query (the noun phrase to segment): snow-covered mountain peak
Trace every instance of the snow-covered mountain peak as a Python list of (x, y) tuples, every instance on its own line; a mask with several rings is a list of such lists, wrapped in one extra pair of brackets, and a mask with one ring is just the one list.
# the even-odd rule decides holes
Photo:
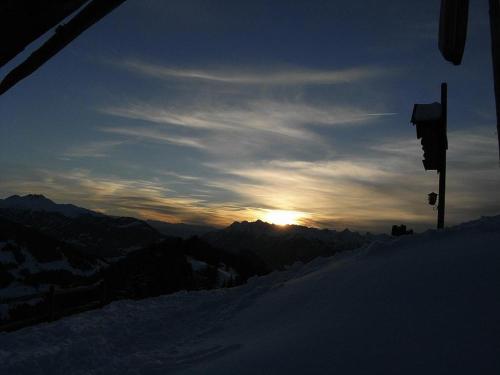
[(22, 202), (36, 202), (40, 203), (42, 202), (46, 204), (55, 204), (53, 201), (47, 198), (42, 194), (28, 194), (24, 196), (22, 196), (15, 194), (17, 195), (14, 195), (10, 196), (4, 200), (7, 202), (17, 203)]
[(17, 209), (21, 210), (54, 212), (69, 217), (75, 217), (83, 215), (100, 215), (99, 213), (71, 204), (58, 204), (41, 194), (29, 194), (22, 196), (14, 195), (2, 200), (0, 198), (0, 208)]

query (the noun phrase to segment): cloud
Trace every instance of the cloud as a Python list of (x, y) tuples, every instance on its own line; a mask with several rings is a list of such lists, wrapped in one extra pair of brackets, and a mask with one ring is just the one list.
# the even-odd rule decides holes
[(137, 141), (144, 140), (156, 142), (172, 144), (173, 145), (189, 147), (203, 149), (207, 147), (201, 143), (201, 141), (192, 137), (185, 137), (173, 136), (166, 134), (166, 132), (159, 129), (154, 129), (143, 127), (138, 128), (130, 127), (105, 127), (98, 129), (103, 132), (121, 135), (129, 137)]
[[(218, 172), (222, 176), (211, 181), (212, 186), (228, 189), (249, 205), (266, 209), (276, 209), (305, 212), (302, 223), (307, 225), (337, 227), (352, 227), (371, 230), (388, 231), (391, 225), (402, 222), (410, 225), (419, 230), (434, 226), (435, 213), (426, 201), (427, 193), (437, 190), (437, 173), (424, 171), (420, 161), (422, 152), (418, 140), (406, 138), (379, 140), (379, 146), (367, 147), (365, 152), (346, 155), (344, 159), (311, 161), (295, 160), (276, 160), (255, 162), (251, 164), (232, 161), (205, 164)], [(500, 211), (500, 203), (496, 198), (500, 177), (497, 172), (497, 160), (495, 138), (489, 135), (490, 131), (485, 129), (477, 129), (472, 132), (461, 131), (449, 132), (450, 146), (448, 170), (447, 223), (451, 224), (475, 218), (479, 215), (495, 215)]]
[[(210, 165), (220, 173), (225, 173), (226, 176), (212, 182), (216, 187), (229, 189), (250, 205), (267, 209), (275, 209), (297, 211), (307, 213), (301, 223), (308, 225), (342, 228), (346, 226), (369, 229), (387, 230), (389, 223), (395, 220), (403, 220), (422, 223), (428, 219), (427, 215), (408, 204), (404, 195), (394, 195), (390, 189), (374, 189), (375, 184), (390, 185), (403, 176), (395, 171), (388, 171), (366, 160), (362, 161), (318, 161), (314, 162), (278, 160), (249, 166), (226, 163)], [(417, 179), (407, 176), (398, 188), (408, 192)]]
[[(487, 127), (478, 127), (465, 130), (456, 130), (448, 132), (448, 140), (449, 148), (447, 152), (447, 163), (453, 167), (450, 169), (469, 170), (467, 171), (490, 169), (495, 168), (498, 162), (497, 151), (497, 140), (494, 125)], [(371, 146), (370, 149), (382, 154), (398, 156), (400, 160), (415, 159), (421, 159), (423, 154), (420, 143), (415, 137), (402, 139), (382, 139), (378, 145)]]
[(93, 210), (113, 215), (133, 216), (145, 219), (153, 219), (174, 222), (199, 223), (209, 223), (213, 225), (226, 225), (230, 223), (236, 218), (242, 218), (248, 220), (256, 220), (259, 216), (260, 209), (246, 206), (240, 202), (232, 202), (226, 198), (222, 201), (214, 200), (214, 189), (195, 177), (166, 172), (164, 174), (185, 180), (189, 179), (196, 183), (205, 194), (193, 194), (185, 195), (177, 193), (166, 185), (172, 185), (172, 180), (166, 182), (158, 178), (144, 179), (129, 179), (111, 175), (102, 176), (85, 169), (75, 169), (63, 171), (39, 169), (34, 171), (29, 171), (31, 175), (19, 175), (15, 178), (0, 181), (0, 191), (10, 194), (20, 194), (39, 193), (57, 201), (63, 203), (71, 202)]
[(359, 67), (335, 70), (299, 69), (282, 68), (271, 71), (260, 71), (236, 70), (228, 68), (222, 68), (217, 70), (201, 69), (185, 69), (153, 64), (147, 62), (136, 60), (126, 60), (117, 64), (126, 68), (134, 72), (153, 77), (168, 80), (180, 80), (201, 81), (227, 84), (250, 85), (327, 85), (353, 82), (377, 77), (383, 74), (384, 70), (371, 67)]
[[(283, 102), (268, 100), (254, 100), (247, 102), (230, 105), (226, 103), (189, 105), (178, 107), (163, 107), (144, 104), (135, 104), (101, 109), (104, 113), (125, 118), (144, 121), (163, 126), (153, 129), (143, 124), (132, 128), (102, 128), (103, 131), (132, 136), (136, 139), (156, 140), (179, 145), (199, 148), (213, 154), (234, 154), (234, 152), (260, 153), (262, 148), (268, 149), (271, 144), (276, 151), (299, 147), (299, 142), (307, 142), (307, 146), (303, 143), (300, 148), (313, 150), (323, 147), (325, 142), (324, 137), (318, 135), (315, 127), (323, 128), (353, 126), (359, 126), (374, 122), (377, 117), (391, 115), (391, 113), (378, 113), (360, 108), (347, 106), (333, 105), (327, 107), (315, 106), (300, 102)], [(182, 132), (183, 136), (173, 136), (174, 132)]]
[[(213, 86), (222, 83), (230, 84), (240, 94), (236, 95), (218, 92), (212, 99), (195, 93), (199, 86), (195, 86), (192, 95), (182, 95), (153, 102), (133, 100), (101, 108), (101, 113), (129, 120), (126, 125), (99, 127), (99, 131), (121, 137), (124, 142), (153, 142), (199, 150), (204, 153), (204, 163), (211, 168), (204, 170), (204, 176), (193, 176), (181, 169), (157, 171), (158, 181), (167, 181), (168, 190), (161, 190), (165, 185), (143, 181), (137, 186), (118, 177), (95, 177), (88, 171), (83, 174), (71, 173), (64, 178), (58, 177), (60, 185), (77, 184), (79, 188), (100, 201), (106, 202), (104, 208), (110, 212), (124, 212), (144, 217), (153, 217), (173, 221), (194, 221), (227, 224), (234, 220), (255, 220), (273, 208), (281, 208), (270, 197), (279, 187), (282, 205), (308, 207), (307, 200), (313, 198), (309, 192), (318, 193), (318, 202), (326, 206), (331, 198), (327, 193), (335, 188), (329, 182), (327, 191), (319, 187), (326, 182), (373, 172), (362, 163), (356, 164), (338, 161), (334, 164), (327, 160), (318, 164), (303, 160), (322, 160), (335, 154), (329, 139), (322, 134), (324, 129), (343, 128), (375, 123), (379, 117), (395, 115), (378, 105), (351, 105), (341, 101), (308, 102), (299, 91), (289, 93), (291, 85), (348, 83), (376, 76), (379, 72), (367, 68), (334, 71), (286, 70), (267, 72), (192, 71), (164, 69), (155, 72), (168, 79), (191, 80)], [(321, 213), (317, 206), (315, 223), (331, 223), (342, 218), (342, 214)], [(98, 143), (72, 151), (74, 155), (107, 154), (107, 152), (96, 152)], [(258, 84), (273, 85), (264, 93), (253, 90)], [(270, 161), (266, 168), (259, 170), (258, 161)], [(135, 65), (151, 72), (152, 65)], [(286, 92), (279, 91), (278, 85), (287, 85)], [(194, 199), (188, 202), (178, 199), (187, 197)], [(177, 93), (178, 84), (169, 87)], [(250, 168), (249, 160), (255, 163), (255, 169)], [(99, 189), (105, 189), (106, 194), (101, 194)], [(229, 161), (236, 164), (224, 166)]]
[[(154, 101), (133, 99), (99, 108), (101, 113), (128, 120), (128, 126), (115, 126), (111, 128), (101, 128), (102, 131), (130, 137), (131, 141), (154, 141), (197, 149), (209, 154), (210, 158), (234, 158), (236, 154), (241, 159), (249, 160), (289, 158), (319, 158), (332, 153), (331, 137), (324, 135), (332, 129), (359, 126), (375, 123), (382, 117), (395, 115), (379, 103), (352, 105), (345, 84), (352, 84), (386, 73), (380, 69), (365, 67), (335, 70), (294, 69), (286, 68), (265, 71), (249, 70), (239, 67), (220, 69), (180, 69), (152, 64), (136, 60), (112, 63), (125, 66), (134, 71), (174, 81), (169, 84), (163, 98), (156, 94)], [(302, 88), (304, 84), (324, 84), (342, 84), (337, 93), (338, 100), (327, 100), (321, 95), (314, 100), (306, 100), (310, 96), (303, 91), (318, 87)], [(189, 93), (183, 91), (185, 81), (190, 81)], [(203, 91), (208, 88), (209, 94)]]
[(67, 149), (67, 150), (63, 155), (63, 157), (68, 158), (101, 158), (108, 157), (110, 151), (117, 147), (127, 142), (123, 140), (113, 140), (111, 141), (93, 141), (78, 145), (75, 145)]
[[(326, 159), (313, 161), (282, 159), (245, 161), (237, 157), (218, 161), (208, 160), (200, 166), (203, 174), (184, 173), (182, 169), (149, 170), (150, 176), (131, 180), (114, 175), (97, 175), (88, 170), (77, 169), (64, 171), (38, 170), (35, 175), (4, 179), (0, 183), (0, 191), (18, 193), (41, 192), (62, 202), (70, 202), (116, 215), (125, 215), (179, 222), (207, 223), (225, 226), (235, 220), (255, 220), (263, 217), (273, 209), (302, 212), (301, 224), (341, 229), (347, 227), (361, 230), (388, 231), (392, 224), (404, 223), (418, 230), (435, 226), (435, 212), (426, 202), (426, 194), (437, 189), (437, 173), (424, 171), (420, 161), (421, 151), (417, 139), (411, 138), (379, 139), (376, 146), (368, 147), (362, 152), (357, 151), (340, 159)], [(475, 218), (480, 215), (492, 215), (500, 212), (500, 202), (496, 199), (500, 178), (497, 172), (497, 149), (491, 129), (476, 129), (470, 132), (450, 132), (450, 147), (448, 168), (447, 225)], [(461, 162), (470, 158), (473, 162)]]
[(396, 113), (374, 113), (368, 110), (349, 106), (331, 105), (324, 107), (314, 106), (303, 103), (283, 102), (264, 100), (256, 100), (231, 106), (222, 104), (216, 105), (189, 105), (182, 107), (163, 108), (146, 104), (131, 104), (123, 106), (103, 108), (102, 112), (116, 116), (196, 129), (219, 130), (234, 130), (238, 131), (253, 130), (260, 130), (272, 132), (286, 132), (292, 129), (309, 124), (329, 126), (368, 122), (374, 117), (394, 115)]
[[(447, 155), (447, 223), (457, 223), (475, 218), (481, 215), (494, 215), (500, 213), (500, 202), (496, 197), (500, 179), (498, 172), (498, 159), (496, 139), (493, 127), (480, 127), (464, 130), (452, 131), (448, 132), (449, 149)], [(418, 140), (413, 137), (409, 139), (387, 139), (378, 146), (371, 148), (376, 151), (376, 156), (372, 159), (381, 165), (386, 165), (403, 175), (405, 173), (423, 177), (416, 180), (410, 194), (399, 192), (405, 196), (414, 196), (418, 193), (423, 197), (426, 193), (437, 190), (437, 176), (435, 172), (424, 171), (421, 161), (423, 152)]]
[(97, 176), (88, 170), (78, 169), (63, 172), (43, 169), (36, 171), (36, 176), (30, 180), (23, 177), (23, 181), (5, 181), (1, 183), (2, 190), (8, 191), (14, 184), (18, 193), (40, 192), (63, 202), (73, 202), (98, 211), (120, 215), (129, 215), (147, 218), (160, 218), (173, 221), (178, 221), (188, 218), (192, 220), (203, 218), (207, 221), (208, 213), (203, 201), (199, 199), (175, 194), (159, 181), (128, 179), (112, 176)]

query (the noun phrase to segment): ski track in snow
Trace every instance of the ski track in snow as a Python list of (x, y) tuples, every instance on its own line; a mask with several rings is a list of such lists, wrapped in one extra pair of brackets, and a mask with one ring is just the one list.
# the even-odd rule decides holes
[(119, 301), (97, 310), (14, 332), (0, 334), (0, 374), (328, 374), (500, 374), (500, 216), (463, 224), (440, 233), (433, 231), (384, 242), (375, 242), (363, 248), (328, 258), (318, 258), (305, 265), (295, 264), (285, 271), (251, 279), (247, 284), (236, 288), (180, 293), (139, 301)]

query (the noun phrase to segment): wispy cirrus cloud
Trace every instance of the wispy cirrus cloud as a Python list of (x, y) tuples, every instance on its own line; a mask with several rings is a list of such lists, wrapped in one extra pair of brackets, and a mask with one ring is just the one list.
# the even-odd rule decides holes
[[(337, 84), (350, 84), (386, 74), (384, 70), (371, 67), (362, 67), (324, 70), (295, 68), (281, 68), (260, 70), (238, 67), (215, 69), (180, 69), (137, 60), (126, 60), (112, 64), (126, 67), (134, 72), (173, 81), (168, 87), (168, 95), (165, 99), (145, 100), (132, 100), (99, 108), (100, 112), (129, 121), (127, 126), (100, 127), (101, 131), (132, 138), (134, 142), (141, 141), (154, 141), (198, 149), (214, 155), (232, 157), (237, 154), (248, 159), (262, 157), (263, 150), (271, 158), (281, 157), (288, 152), (309, 153), (327, 149), (327, 140), (318, 128), (330, 128), (358, 126), (376, 122), (378, 118), (396, 114), (385, 110), (384, 105), (353, 105), (345, 98), (347, 94), (342, 90), (342, 100), (335, 102), (322, 100), (310, 101), (302, 92), (302, 85)], [(186, 80), (191, 82), (189, 95), (182, 91)], [(231, 92), (220, 90), (221, 84), (230, 84)], [(199, 94), (208, 87), (211, 95)], [(278, 85), (286, 85), (286, 90), (282, 90)], [(266, 88), (261, 91), (260, 85)]]
[(201, 81), (226, 84), (251, 85), (328, 85), (346, 83), (369, 79), (381, 76), (385, 71), (381, 69), (372, 67), (357, 67), (345, 69), (326, 70), (283, 67), (265, 71), (258, 71), (241, 68), (237, 70), (229, 67), (216, 69), (187, 69), (155, 64), (139, 60), (126, 60), (115, 64), (137, 73), (167, 80), (180, 80)]
[[(284, 209), (306, 213), (301, 222), (307, 225), (334, 227), (354, 227), (372, 230), (389, 230), (391, 223), (406, 222), (418, 229), (424, 228), (435, 220), (435, 212), (427, 205), (426, 195), (437, 188), (437, 176), (433, 173), (424, 171), (420, 161), (421, 150), (418, 140), (411, 138), (379, 140), (379, 146), (367, 147), (366, 152), (349, 155), (342, 159), (309, 161), (299, 160), (276, 160), (245, 163), (230, 161), (205, 164), (217, 171), (220, 176), (208, 182), (214, 187), (228, 189), (249, 205), (269, 209)], [(481, 214), (496, 214), (500, 208), (499, 202), (495, 199), (500, 180), (499, 174), (486, 175), (484, 167), (494, 171), (497, 160), (495, 139), (486, 128), (474, 131), (455, 131), (449, 133), (450, 147), (455, 150), (449, 153), (448, 185), (447, 214), (448, 223), (455, 223), (475, 217)]]
[[(453, 130), (448, 132), (448, 140), (449, 148), (447, 152), (447, 162), (452, 165), (454, 169), (474, 171), (495, 168), (498, 162), (495, 156), (497, 145), (497, 140), (493, 125), (488, 127), (480, 127), (464, 130)], [(371, 146), (370, 149), (382, 155), (389, 155), (400, 156), (400, 160), (404, 160), (409, 157), (418, 159), (423, 153), (420, 143), (415, 137), (405, 139), (382, 139), (378, 145)]]
[[(498, 160), (496, 138), (493, 125), (489, 127), (478, 127), (465, 130), (455, 130), (448, 133), (449, 149), (447, 155), (447, 220), (452, 223), (456, 223), (482, 215), (493, 215), (498, 213), (500, 209), (500, 201), (496, 199), (498, 188), (500, 184), (500, 174), (496, 173), (498, 169)], [(413, 199), (415, 208), (417, 204), (423, 205), (424, 196), (431, 191), (437, 191), (437, 177), (435, 172), (425, 172), (421, 162), (423, 152), (419, 141), (413, 137), (408, 139), (391, 139), (381, 140), (378, 145), (370, 148), (376, 153), (370, 157), (380, 165), (385, 165), (396, 171), (401, 175), (410, 174), (420, 177), (411, 188), (409, 192), (404, 191), (400, 192), (401, 196)], [(397, 186), (398, 181), (394, 181), (394, 186)], [(416, 198), (420, 195), (420, 203)]]
[[(368, 159), (354, 161), (344, 160), (325, 160), (312, 162), (278, 160), (247, 165), (232, 163), (218, 163), (210, 166), (226, 176), (211, 182), (216, 187), (229, 189), (250, 205), (262, 207), (266, 209), (282, 209), (306, 213), (300, 222), (307, 225), (322, 226), (341, 228), (355, 226), (359, 228), (384, 230), (392, 220), (403, 220), (413, 222), (425, 222), (429, 217), (424, 210), (415, 209), (413, 197), (408, 201), (408, 196), (418, 179), (410, 174), (402, 174), (397, 171), (384, 169)], [(394, 190), (389, 188), (392, 184), (402, 179), (397, 189), (406, 192), (406, 196), (394, 194)]]
[(301, 102), (283, 102), (268, 100), (255, 100), (231, 106), (223, 103), (217, 105), (201, 104), (167, 108), (145, 104), (131, 104), (100, 109), (104, 113), (125, 118), (139, 120), (175, 127), (214, 132), (226, 132), (237, 133), (260, 132), (266, 135), (272, 133), (298, 139), (319, 139), (308, 127), (313, 126), (323, 126), (323, 127), (360, 125), (371, 122), (377, 117), (394, 115), (395, 113), (377, 112), (355, 107), (336, 105), (325, 107), (311, 105)]
[(126, 143), (126, 140), (111, 140), (109, 141), (93, 141), (69, 147), (63, 154), (63, 158), (101, 158), (108, 157), (111, 151), (117, 147)]
[[(30, 179), (22, 176), (18, 179), (0, 180), (0, 190), (20, 193), (41, 192), (62, 202), (71, 202), (108, 213), (166, 220), (226, 225), (235, 220), (253, 220), (264, 217), (269, 210), (285, 210), (303, 213), (301, 224), (341, 229), (347, 227), (365, 230), (388, 231), (392, 224), (404, 222), (418, 230), (432, 226), (435, 220), (435, 213), (426, 201), (426, 194), (437, 189), (437, 178), (435, 173), (424, 171), (420, 162), (420, 143), (413, 137), (409, 138), (380, 139), (377, 146), (366, 147), (366, 152), (353, 151), (353, 155), (346, 155), (341, 159), (323, 159), (314, 161), (281, 159), (244, 161), (237, 158), (203, 162), (201, 174), (186, 173), (183, 168), (148, 170), (149, 177), (129, 179), (113, 175), (99, 175), (89, 170), (77, 169), (63, 171), (39, 170)], [(489, 129), (478, 129), (472, 132), (450, 132), (450, 147), (448, 172), (447, 223), (455, 223), (482, 215), (495, 214), (500, 208), (497, 196), (500, 177), (497, 173), (486, 174), (476, 166), (491, 163), (491, 171), (496, 172), (497, 157), (494, 137)], [(473, 157), (473, 163), (461, 162)]]
[(180, 146), (205, 149), (206, 147), (201, 141), (193, 137), (185, 137), (170, 135), (160, 129), (154, 129), (142, 127), (143, 128), (131, 127), (103, 127), (98, 129), (103, 132), (125, 136), (136, 141), (136, 142), (145, 140), (147, 141), (165, 143)]
[[(113, 212), (124, 211), (143, 217), (159, 218), (163, 220), (228, 224), (234, 220), (254, 220), (269, 210), (289, 210), (303, 213), (302, 224), (340, 228), (347, 227), (387, 231), (393, 223), (405, 222), (419, 229), (434, 221), (434, 212), (426, 203), (426, 193), (436, 189), (435, 175), (423, 172), (419, 157), (421, 152), (419, 142), (413, 138), (384, 139), (382, 135), (366, 144), (359, 140), (337, 153), (331, 143), (336, 131), (374, 124), (380, 125), (382, 118), (395, 115), (374, 99), (354, 102), (345, 98), (343, 88), (333, 96), (339, 100), (314, 100), (297, 92), (289, 93), (289, 87), (322, 81), (326, 76), (285, 71), (261, 76), (251, 73), (175, 70), (149, 66), (143, 73), (173, 80), (188, 80), (212, 87), (225, 83), (245, 95), (232, 96), (224, 92), (217, 92), (215, 98), (208, 98), (203, 95), (191, 95), (147, 101), (133, 100), (100, 108), (101, 112), (119, 119), (126, 119), (126, 124), (98, 128), (102, 132), (120, 137), (129, 142), (154, 142), (200, 150), (203, 154), (203, 175), (198, 176), (179, 168), (157, 171), (157, 179), (139, 186), (118, 177), (103, 178), (91, 175), (73, 175), (73, 183), (106, 201), (106, 209)], [(486, 198), (473, 195), (472, 190), (490, 191), (494, 183), (475, 171), (474, 165), (483, 167), (490, 155), (482, 150), (490, 148), (490, 141), (484, 133), (450, 132), (449, 166), (449, 183), (455, 190), (449, 193), (448, 206), (451, 221), (469, 217), (472, 212), (490, 212), (484, 207), (496, 208)], [(367, 79), (370, 75), (354, 74), (348, 79), (333, 75), (325, 81), (333, 85)], [(286, 92), (274, 86), (266, 89), (264, 94), (254, 88), (259, 84), (265, 85), (264, 80), (274, 85), (288, 84)], [(99, 195), (93, 184), (115, 189), (113, 193)], [(475, 175), (474, 188), (463, 175)], [(175, 84), (168, 87), (175, 91)], [(197, 85), (189, 85), (196, 91)]]
[(227, 203), (219, 206), (226, 207), (221, 210), (205, 198), (186, 196), (176, 193), (168, 188), (166, 184), (157, 179), (128, 179), (112, 175), (102, 176), (85, 169), (73, 169), (62, 172), (53, 170), (41, 169), (35, 171), (31, 179), (21, 175), (19, 180), (0, 181), (0, 189), (4, 191), (14, 191), (19, 194), (41, 193), (60, 202), (71, 202), (98, 211), (115, 215), (135, 216), (141, 218), (150, 218), (175, 222), (183, 221), (188, 222), (210, 222), (216, 224), (226, 222), (227, 218), (223, 213), (230, 210)]

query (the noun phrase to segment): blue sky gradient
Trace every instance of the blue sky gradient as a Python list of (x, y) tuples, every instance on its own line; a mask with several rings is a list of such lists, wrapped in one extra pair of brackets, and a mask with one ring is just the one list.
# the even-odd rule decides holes
[[(437, 189), (437, 175), (422, 169), (420, 144), (409, 121), (413, 104), (439, 100), (440, 82), (449, 82), (449, 136), (447, 216), (448, 224), (500, 212), (498, 165), (487, 2), (471, 3), (468, 41), (462, 66), (456, 68), (442, 59), (437, 48), (439, 1), (358, 1), (190, 1), (128, 0), (32, 75), (0, 98), (0, 162), (1, 166), (0, 195), (42, 193), (59, 202), (70, 202), (109, 213), (175, 221), (224, 225), (236, 220), (256, 220), (275, 210), (295, 211), (299, 223), (323, 227), (386, 231), (395, 223), (404, 223), (419, 230), (434, 226), (435, 212), (426, 203), (426, 194)], [(3, 75), (27, 55), (28, 51), (0, 71)]]

